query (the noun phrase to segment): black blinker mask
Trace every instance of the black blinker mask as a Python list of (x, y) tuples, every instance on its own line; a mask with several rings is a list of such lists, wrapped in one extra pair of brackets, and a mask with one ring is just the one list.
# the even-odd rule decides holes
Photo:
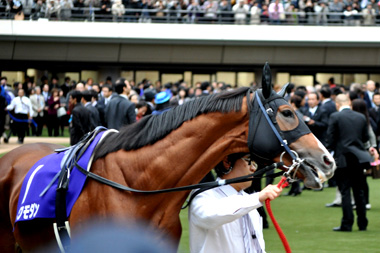
[[(255, 96), (254, 102), (250, 112), (248, 140), (248, 145), (251, 155), (255, 161), (266, 164), (271, 161), (279, 154), (284, 151), (284, 149), (281, 144), (264, 115), (259, 105)], [(276, 121), (276, 116), (278, 108), (282, 105), (288, 104), (284, 98), (273, 91), (271, 93), (268, 99), (263, 99), (262, 90), (257, 90), (259, 97), (261, 100), (265, 110), (276, 129), (285, 142), (289, 145), (301, 137), (311, 132), (307, 125), (297, 115), (299, 123), (297, 127), (289, 131), (282, 131)]]

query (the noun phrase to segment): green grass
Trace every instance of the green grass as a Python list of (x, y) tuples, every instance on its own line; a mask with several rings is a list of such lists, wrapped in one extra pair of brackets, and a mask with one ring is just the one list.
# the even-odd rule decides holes
[[(380, 180), (368, 178), (368, 182), (370, 190), (370, 202), (373, 208), (367, 212), (367, 217), (369, 221), (368, 230), (364, 232), (359, 232), (355, 222), (352, 232), (333, 232), (332, 228), (340, 225), (342, 214), (341, 208), (329, 208), (325, 207), (325, 203), (330, 203), (335, 197), (335, 188), (326, 188), (322, 191), (303, 191), (301, 195), (296, 197), (288, 196), (282, 196), (271, 202), (272, 210), (277, 221), (281, 227), (286, 237), (293, 252), (320, 252), (380, 252), (380, 248), (377, 240), (380, 239), (380, 198), (377, 196), (380, 191)], [(270, 253), (285, 252), (280, 239), (268, 215), (270, 228), (264, 230), (264, 236), (266, 244), (266, 251)], [(182, 222), (183, 232), (178, 252), (185, 253), (189, 252), (188, 229), (187, 215), (188, 209), (182, 211), (180, 216)], [(284, 194), (290, 189), (284, 189)]]
[[(70, 137), (69, 128), (66, 126), (64, 129), (64, 136), (57, 136), (60, 137)], [(43, 127), (43, 128), (42, 132), (41, 137), (49, 137), (48, 134), (48, 132), (47, 127)]]

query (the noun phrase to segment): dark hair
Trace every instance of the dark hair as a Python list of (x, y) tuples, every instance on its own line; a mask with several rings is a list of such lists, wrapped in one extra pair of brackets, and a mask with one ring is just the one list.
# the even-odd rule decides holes
[(115, 86), (115, 90), (117, 94), (122, 94), (123, 92), (124, 87), (126, 87), (126, 84), (123, 82), (119, 83), (118, 82)]
[(375, 91), (372, 98), (372, 101), (375, 95), (380, 95), (380, 92), (376, 91)]
[(293, 83), (289, 83), (287, 87), (286, 92), (288, 94), (292, 92), (293, 89), (294, 91), (295, 85)]
[(325, 88), (325, 87), (321, 89), (320, 92), (324, 98), (330, 98), (331, 96), (331, 90), (329, 88)]
[(306, 93), (307, 91), (306, 87), (304, 86), (298, 86), (296, 89), (296, 91), (302, 91)]
[(122, 78), (117, 79), (115, 83), (115, 85), (122, 83), (126, 84), (125, 83), (125, 80), (127, 79), (120, 77)]
[(92, 95), (90, 91), (88, 90), (86, 90), (82, 92), (82, 95), (85, 101), (86, 100), (87, 102), (91, 101), (92, 97)]
[(306, 96), (306, 92), (305, 92), (301, 90), (296, 90), (294, 93), (294, 95), (296, 95), (300, 97), (302, 99)]
[(339, 87), (335, 87), (331, 89), (331, 93), (334, 95), (338, 95), (343, 93)]
[(170, 82), (165, 84), (164, 85), (163, 87), (167, 89), (171, 89), (172, 87), (172, 83)]
[(181, 90), (185, 91), (185, 97), (188, 97), (188, 89), (182, 86), (181, 85), (178, 89), (178, 95)]
[(77, 101), (77, 103), (80, 103), (82, 96), (83, 98), (82, 92), (81, 92), (77, 90), (73, 90), (70, 94), (71, 97)]
[(352, 101), (359, 98), (359, 95), (357, 91), (350, 91), (349, 94), (349, 99)]
[(201, 83), (201, 87), (202, 91), (207, 89), (210, 85), (211, 84), (207, 81)]
[(137, 109), (144, 107), (148, 107), (148, 105), (145, 101), (141, 100), (135, 105)]
[(366, 102), (362, 99), (354, 99), (352, 102), (352, 110), (358, 112), (362, 114), (366, 117), (366, 120), (368, 125), (370, 124), (368, 111), (367, 108)]
[(302, 99), (301, 97), (297, 95), (293, 95), (290, 99), (290, 103), (294, 103), (295, 105), (298, 109), (302, 107), (301, 102), (302, 104)]
[[(229, 169), (226, 169), (224, 166), (224, 165), (223, 161), (220, 161), (214, 168), (215, 171), (218, 177), (221, 177), (229, 172)], [(228, 161), (231, 163), (231, 167), (233, 168), (237, 160), (245, 156), (247, 154), (243, 153), (235, 153), (227, 156)]]
[(94, 99), (98, 100), (98, 93), (94, 90), (90, 90), (90, 91), (92, 98), (96, 98)]

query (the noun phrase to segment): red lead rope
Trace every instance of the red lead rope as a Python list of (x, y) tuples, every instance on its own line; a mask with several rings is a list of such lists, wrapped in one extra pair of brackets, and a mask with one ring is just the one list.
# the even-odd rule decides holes
[[(271, 219), (282, 242), (286, 252), (289, 253), (291, 252), (291, 250), (288, 242), (285, 235), (279, 225), (275, 218), (271, 209), (270, 203), (270, 199), (266, 199), (265, 203), (267, 210), (268, 213)], [(283, 176), (277, 186), (277, 187), (282, 188), (288, 186), (288, 182), (286, 181), (286, 177)]]

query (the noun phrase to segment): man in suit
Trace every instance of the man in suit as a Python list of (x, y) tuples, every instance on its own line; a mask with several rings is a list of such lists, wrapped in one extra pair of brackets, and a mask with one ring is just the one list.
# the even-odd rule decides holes
[(91, 118), (90, 120), (91, 115), (89, 110), (87, 110), (81, 103), (82, 95), (81, 91), (75, 90), (69, 93), (69, 109), (71, 112), (71, 116), (69, 121), (70, 131), (70, 145), (74, 145), (78, 143), (83, 136), (87, 133), (91, 131)]
[(326, 111), (328, 118), (329, 118), (332, 113), (335, 112), (336, 112), (336, 106), (335, 102), (331, 99), (331, 92), (330, 88), (326, 87), (324, 87), (320, 90), (321, 100), (321, 107)]
[(85, 108), (89, 110), (91, 115), (91, 119), (90, 117), (91, 123), (91, 130), (95, 129), (96, 127), (101, 125), (98, 108), (97, 110), (92, 104), (92, 99), (93, 95), (92, 94), (89, 90), (86, 90), (82, 92), (82, 97), (81, 102)]
[[(335, 102), (331, 99), (331, 90), (328, 84), (320, 90), (321, 100), (320, 107), (326, 112), (327, 116), (327, 120), (329, 120), (329, 118), (332, 113), (336, 112), (336, 106)], [(335, 177), (328, 179), (328, 186), (331, 187), (336, 187), (336, 182)], [(326, 204), (329, 206), (334, 206), (334, 204), (330, 205), (331, 204)], [(340, 199), (340, 192), (339, 194), (339, 201)]]
[(33, 111), (33, 112), (32, 116), (37, 125), (37, 129), (32, 123), (32, 134), (36, 136), (41, 136), (44, 123), (43, 116), (44, 118), (44, 114), (45, 102), (44, 97), (41, 93), (41, 89), (38, 85), (35, 89), (35, 94), (31, 95), (30, 98), (31, 103)]
[(370, 107), (368, 111), (369, 113), (371, 126), (377, 136), (379, 136), (379, 132), (380, 128), (378, 126), (378, 121), (380, 121), (380, 94), (377, 90), (373, 95), (372, 100), (375, 106), (371, 108)]
[(130, 102), (127, 96), (128, 92), (127, 85), (123, 82), (118, 82), (115, 87), (115, 91), (118, 95), (114, 95), (110, 101), (107, 104), (105, 108), (105, 120), (108, 128), (113, 129), (119, 130), (123, 126), (136, 122), (136, 118), (135, 105), (131, 102)]
[(99, 112), (99, 115), (102, 127), (103, 126), (107, 126), (105, 120), (105, 108), (108, 103), (112, 97), (113, 93), (112, 88), (110, 85), (105, 84), (102, 86), (101, 97), (96, 106)]
[(71, 78), (67, 76), (66, 78), (65, 76), (64, 82), (60, 87), (63, 92), (63, 96), (65, 96), (66, 97), (71, 88), (70, 82), (71, 80)]
[(319, 94), (316, 92), (312, 92), (308, 94), (308, 108), (304, 110), (304, 119), (306, 123), (314, 135), (325, 145), (326, 141), (326, 132), (328, 124), (328, 115), (326, 111), (319, 104)]
[(374, 148), (369, 146), (367, 148), (364, 143), (369, 144), (368, 127), (367, 122), (363, 114), (351, 110), (349, 97), (345, 94), (339, 94), (336, 99), (336, 105), (338, 112), (333, 113), (330, 117), (327, 133), (327, 148), (334, 152), (334, 157), (337, 163), (337, 169), (335, 172), (337, 184), (342, 196), (342, 205), (343, 215), (340, 227), (333, 228), (334, 231), (352, 231), (352, 227), (354, 222), (354, 217), (352, 209), (351, 197), (350, 193), (352, 188), (356, 206), (357, 222), (360, 231), (364, 231), (367, 229), (368, 221), (366, 217), (366, 211), (364, 195), (365, 180), (364, 169), (368, 167), (371, 160), (370, 152), (374, 154)]
[(375, 82), (372, 80), (368, 80), (366, 83), (366, 89), (367, 89), (364, 94), (364, 98), (363, 98), (367, 105), (368, 110), (369, 109), (375, 107), (375, 105), (373, 101), (373, 96), (376, 91), (377, 91)]

